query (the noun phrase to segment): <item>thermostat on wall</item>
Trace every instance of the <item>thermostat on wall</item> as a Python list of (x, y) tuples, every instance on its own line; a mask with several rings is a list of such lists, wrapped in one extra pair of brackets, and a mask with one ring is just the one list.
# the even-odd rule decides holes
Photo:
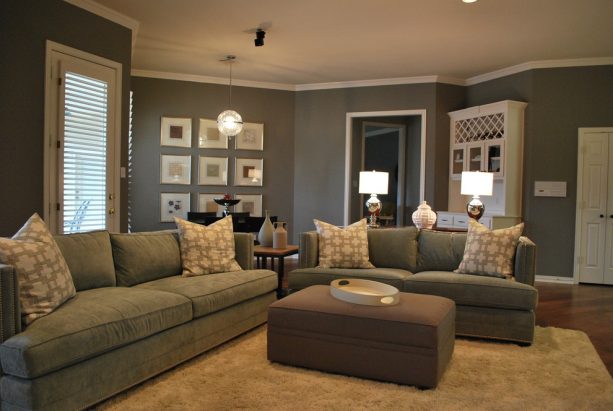
[(534, 196), (539, 197), (566, 197), (566, 187), (567, 183), (564, 181), (535, 181), (534, 188)]

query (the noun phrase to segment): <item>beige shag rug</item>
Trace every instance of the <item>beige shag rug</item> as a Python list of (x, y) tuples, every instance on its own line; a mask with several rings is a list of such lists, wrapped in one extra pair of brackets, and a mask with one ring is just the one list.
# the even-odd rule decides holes
[(521, 347), (514, 344), (457, 338), (453, 357), (437, 389), (423, 390), (412, 387), (378, 382), (269, 363), (266, 358), (266, 326), (261, 327), (100, 404), (96, 408), (102, 410), (320, 410), (561, 410), (613, 410), (613, 381), (586, 334), (573, 330), (537, 327), (535, 343), (529, 347)]

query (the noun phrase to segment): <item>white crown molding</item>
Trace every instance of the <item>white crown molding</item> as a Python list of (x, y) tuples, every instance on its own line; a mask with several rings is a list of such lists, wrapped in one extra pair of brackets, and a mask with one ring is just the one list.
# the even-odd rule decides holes
[(527, 62), (498, 70), (471, 77), (465, 80), (465, 85), (469, 86), (522, 72), (535, 69), (561, 68), (568, 67), (594, 66), (605, 65), (613, 65), (613, 57), (599, 57), (595, 58), (566, 59), (560, 60), (544, 60)]
[(366, 80), (322, 83), (300, 84), (295, 86), (296, 91), (303, 91), (329, 89), (348, 88), (362, 87), (409, 84), (437, 83), (444, 83), (458, 85), (465, 85), (465, 81), (461, 79), (432, 75), (434, 76), (405, 77), (397, 78)]
[[(166, 72), (146, 70), (132, 69), (130, 74), (134, 77), (145, 77), (171, 80), (186, 81), (202, 83), (220, 84), (227, 85), (228, 83), (228, 78), (222, 78), (210, 76), (197, 75), (177, 73)], [(258, 88), (292, 91), (296, 91), (296, 86), (288, 84), (251, 81), (247, 80), (233, 79), (232, 84), (234, 86), (240, 86)]]
[(131, 30), (132, 34), (132, 50), (134, 50), (137, 36), (140, 24), (140, 22), (132, 18), (100, 4), (92, 0), (63, 0), (66, 2), (75, 6), (83, 9), (99, 16), (123, 26)]

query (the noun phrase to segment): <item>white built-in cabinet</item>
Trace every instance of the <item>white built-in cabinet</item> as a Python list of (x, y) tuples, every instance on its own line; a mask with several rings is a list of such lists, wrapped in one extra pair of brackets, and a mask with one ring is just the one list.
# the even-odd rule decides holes
[[(528, 103), (506, 100), (500, 102), (469, 108), (448, 113), (450, 117), (450, 162), (449, 199), (448, 210), (439, 212), (439, 216), (450, 217), (444, 213), (465, 213), (465, 207), (470, 198), (460, 194), (460, 181), (462, 171), (486, 171), (494, 173), (493, 196), (480, 196), (486, 208), (483, 222), (487, 222), (493, 228), (508, 227), (521, 221), (523, 158), (524, 109)], [(446, 227), (461, 228), (455, 225)]]

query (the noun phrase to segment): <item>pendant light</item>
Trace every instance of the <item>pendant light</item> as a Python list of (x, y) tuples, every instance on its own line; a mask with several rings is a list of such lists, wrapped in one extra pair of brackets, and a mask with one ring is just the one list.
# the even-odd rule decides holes
[(243, 122), (240, 114), (233, 110), (231, 110), (231, 99), (232, 77), (232, 64), (235, 60), (237, 56), (229, 55), (224, 59), (220, 61), (225, 62), (229, 62), (230, 66), (229, 95), (229, 100), (228, 109), (219, 114), (217, 119), (218, 129), (221, 133), (229, 137), (234, 136), (240, 133), (243, 127)]

